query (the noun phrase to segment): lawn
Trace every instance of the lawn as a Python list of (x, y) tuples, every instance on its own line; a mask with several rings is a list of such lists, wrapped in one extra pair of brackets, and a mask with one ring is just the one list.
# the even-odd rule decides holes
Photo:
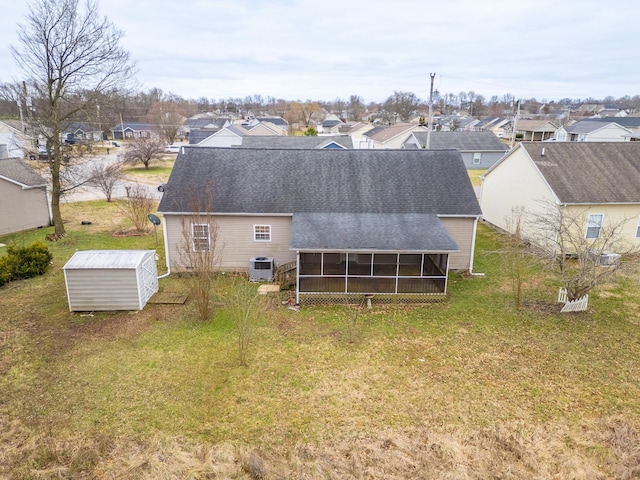
[[(273, 298), (263, 298), (250, 317), (252, 337), (246, 367), (240, 366), (236, 330), (229, 305), (230, 279), (221, 277), (216, 287), (214, 316), (209, 322), (198, 322), (194, 305), (147, 305), (142, 312), (69, 314), (61, 267), (77, 248), (156, 248), (154, 236), (114, 237), (111, 232), (127, 230), (114, 205), (103, 202), (64, 205), (69, 236), (49, 245), (55, 256), (49, 271), (40, 278), (11, 283), (0, 289), (0, 478), (488, 478), (636, 478), (640, 473), (640, 336), (638, 332), (640, 300), (636, 279), (628, 279), (598, 288), (590, 297), (590, 311), (577, 314), (559, 314), (553, 302), (558, 286), (555, 276), (539, 270), (526, 284), (524, 309), (516, 310), (497, 260), (500, 236), (480, 225), (475, 270), (484, 276), (451, 276), (448, 301), (420, 306), (306, 307), (294, 312)], [(186, 292), (185, 279), (175, 275), (160, 279), (161, 291)], [(0, 239), (2, 243), (28, 243), (49, 233), (50, 228)], [(80, 225), (79, 218), (99, 218), (90, 225)]]

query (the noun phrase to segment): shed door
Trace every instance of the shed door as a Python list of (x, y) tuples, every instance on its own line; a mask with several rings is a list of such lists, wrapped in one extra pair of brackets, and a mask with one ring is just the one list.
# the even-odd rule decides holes
[(149, 259), (142, 264), (142, 289), (143, 303), (147, 304), (146, 303), (151, 297), (154, 293), (158, 291), (158, 282), (156, 269), (154, 268), (155, 264), (155, 259), (151, 256)]

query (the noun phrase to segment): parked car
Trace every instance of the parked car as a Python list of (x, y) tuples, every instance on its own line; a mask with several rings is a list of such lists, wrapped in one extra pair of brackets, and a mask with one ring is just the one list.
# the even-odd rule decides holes
[(167, 153), (179, 153), (181, 146), (182, 145), (173, 144), (171, 145), (166, 145), (164, 148), (164, 152)]

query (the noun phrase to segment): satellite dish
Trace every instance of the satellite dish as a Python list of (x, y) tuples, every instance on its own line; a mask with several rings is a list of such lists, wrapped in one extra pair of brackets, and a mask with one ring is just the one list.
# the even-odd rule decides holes
[(153, 214), (149, 214), (148, 217), (148, 218), (154, 226), (160, 225), (161, 221), (157, 216)]

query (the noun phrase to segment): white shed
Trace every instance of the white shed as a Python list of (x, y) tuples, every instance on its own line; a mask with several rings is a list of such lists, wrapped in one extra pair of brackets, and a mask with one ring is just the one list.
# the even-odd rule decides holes
[(151, 250), (89, 250), (76, 252), (63, 267), (70, 311), (142, 310), (154, 293), (158, 292), (158, 280), (155, 251)]

